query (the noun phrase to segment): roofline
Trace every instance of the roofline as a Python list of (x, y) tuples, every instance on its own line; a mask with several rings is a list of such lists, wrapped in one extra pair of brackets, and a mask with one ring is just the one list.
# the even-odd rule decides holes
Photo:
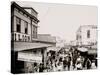
[(97, 25), (82, 25), (79, 27), (97, 27)]
[(56, 41), (54, 42), (47, 41), (37, 40), (37, 42), (45, 43), (56, 44)]
[(26, 14), (30, 16), (32, 18), (38, 21), (39, 22), (40, 22), (37, 18), (29, 13), (20, 6), (15, 2), (12, 2), (11, 5), (12, 8), (13, 6), (13, 5), (22, 11)]
[(37, 14), (39, 13), (34, 9), (31, 7), (21, 7), (24, 9), (31, 9)]
[(76, 32), (76, 33), (83, 27), (96, 27), (97, 29), (97, 25), (81, 25)]

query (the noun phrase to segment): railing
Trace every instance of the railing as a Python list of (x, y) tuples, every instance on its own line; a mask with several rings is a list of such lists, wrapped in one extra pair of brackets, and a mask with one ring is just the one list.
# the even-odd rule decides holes
[(10, 40), (15, 41), (26, 41), (24, 42), (28, 41), (31, 41), (31, 36), (27, 34), (16, 32), (12, 32), (11, 35), (12, 39)]

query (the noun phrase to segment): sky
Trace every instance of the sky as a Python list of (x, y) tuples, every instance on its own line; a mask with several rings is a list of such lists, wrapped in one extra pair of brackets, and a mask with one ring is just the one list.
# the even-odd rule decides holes
[(40, 21), (38, 24), (39, 28), (38, 29), (38, 33), (41, 34), (51, 34), (52, 36), (56, 36), (61, 38), (67, 41), (67, 42), (72, 41), (76, 39), (76, 32), (81, 25), (97, 25), (98, 23), (97, 17), (98, 15), (97, 10), (98, 10), (96, 6), (92, 6), (80, 5), (76, 5), (64, 4), (60, 4), (44, 3), (33, 2), (27, 1), (28, 2), (24, 1), (25, 2), (21, 1), (20, 2), (16, 2), (21, 6), (29, 7), (33, 7), (38, 13), (38, 18)]

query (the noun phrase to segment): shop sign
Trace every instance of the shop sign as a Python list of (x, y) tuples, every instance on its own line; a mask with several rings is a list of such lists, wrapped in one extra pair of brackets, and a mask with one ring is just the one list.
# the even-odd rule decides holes
[(42, 63), (42, 55), (41, 55), (30, 53), (18, 52), (18, 60), (23, 61), (31, 62), (35, 62)]

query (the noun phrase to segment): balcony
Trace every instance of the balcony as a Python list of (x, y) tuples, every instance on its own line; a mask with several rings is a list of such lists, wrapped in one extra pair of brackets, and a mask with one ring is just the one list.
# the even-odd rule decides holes
[(26, 42), (31, 41), (31, 36), (27, 34), (17, 32), (13, 32), (12, 34), (11, 32), (11, 40), (14, 41), (21, 41)]

